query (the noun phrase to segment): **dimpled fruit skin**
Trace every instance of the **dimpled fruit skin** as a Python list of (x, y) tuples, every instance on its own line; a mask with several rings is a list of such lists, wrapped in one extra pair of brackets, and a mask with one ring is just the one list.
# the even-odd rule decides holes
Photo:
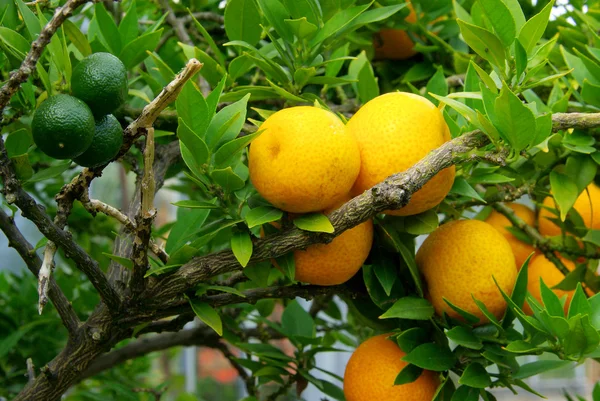
[[(510, 245), (514, 255), (517, 268), (519, 270), (525, 261), (535, 249), (532, 245), (523, 242), (515, 237), (506, 227), (514, 227), (505, 216), (494, 210), (490, 214), (485, 221), (490, 224), (506, 238)], [(524, 220), (527, 225), (534, 226), (535, 222), (535, 212), (527, 206), (515, 203), (511, 203), (506, 205), (511, 208), (517, 216)]]
[(371, 249), (373, 238), (373, 221), (368, 220), (334, 238), (330, 244), (317, 244), (309, 246), (306, 250), (298, 250), (294, 252), (295, 264), (296, 271), (295, 276), (296, 280), (316, 285), (326, 286), (342, 284), (354, 276), (361, 267), (368, 256)]
[(32, 122), (32, 131), (34, 142), (45, 154), (56, 159), (70, 159), (83, 153), (91, 144), (95, 130), (94, 118), (88, 106), (82, 101), (74, 97), (64, 94), (59, 94), (49, 98), (38, 107), (34, 114)]
[(97, 118), (113, 112), (124, 103), (128, 92), (127, 71), (123, 63), (114, 55), (107, 53), (94, 53), (81, 61), (74, 69), (72, 75), (72, 91), (73, 95), (87, 103), (94, 114)]
[(417, 380), (412, 383), (394, 386), (394, 382), (398, 374), (407, 364), (400, 359), (406, 355), (393, 340), (386, 339), (390, 334), (385, 334), (370, 338), (361, 344), (353, 353), (346, 367), (344, 378), (344, 393), (347, 401), (431, 401), (439, 385), (439, 379), (434, 372), (425, 370)]
[(78, 165), (86, 167), (96, 167), (107, 163), (117, 155), (123, 143), (123, 133), (122, 128), (115, 116), (109, 114), (96, 121), (95, 130), (95, 134), (92, 143), (86, 151), (74, 160)]
[[(600, 187), (592, 183), (578, 197), (573, 207), (581, 215), (586, 227), (598, 230), (600, 227)], [(541, 208), (538, 219), (539, 230), (542, 235), (549, 236), (557, 236), (562, 234), (560, 228), (547, 218), (559, 218), (555, 214), (545, 208)], [(543, 202), (544, 206), (555, 209), (558, 208), (552, 197), (546, 197)]]
[[(527, 288), (529, 293), (543, 305), (541, 294), (540, 277), (550, 289), (560, 283), (565, 277), (552, 262), (543, 255), (538, 255), (530, 261), (528, 268), (528, 283)], [(568, 308), (575, 291), (565, 291), (558, 289), (551, 290), (560, 298), (567, 295), (567, 300), (565, 304), (565, 312), (568, 311)], [(570, 272), (575, 268), (575, 263), (561, 257), (560, 259)], [(532, 316), (533, 311), (526, 301), (523, 307), (523, 311)]]
[(301, 213), (321, 211), (330, 207), (349, 192), (358, 174), (360, 167), (360, 155), (356, 141), (348, 132), (342, 121), (331, 112), (316, 107), (300, 106), (281, 110), (270, 116), (261, 126), (262, 134), (251, 143), (249, 154), (249, 167), (251, 180), (256, 189), (264, 198), (277, 207), (288, 212)]
[(416, 256), (417, 264), (428, 286), (428, 294), (437, 314), (441, 316), (443, 312), (454, 318), (462, 318), (444, 301), (444, 297), (456, 306), (480, 318), (480, 324), (488, 321), (473, 300), (471, 295), (484, 303), (492, 314), (501, 319), (506, 307), (506, 303), (493, 280), (493, 276), (506, 294), (511, 295), (517, 276), (517, 271), (513, 254), (508, 241), (490, 224), (476, 220), (460, 220), (450, 222), (439, 227), (424, 241)]
[[(379, 96), (366, 104), (351, 118), (347, 125), (348, 129), (357, 139), (361, 154), (361, 170), (352, 190), (353, 194), (357, 195), (379, 183), (392, 174), (405, 171), (425, 156), (432, 150), (437, 148), (450, 139), (448, 128), (441, 113), (433, 104), (423, 97), (409, 93), (397, 92)], [(410, 203), (400, 210), (385, 212), (389, 214), (405, 216), (421, 213), (438, 205), (445, 197), (453, 185), (455, 170), (453, 166), (443, 170), (435, 176), (420, 190), (413, 194)]]

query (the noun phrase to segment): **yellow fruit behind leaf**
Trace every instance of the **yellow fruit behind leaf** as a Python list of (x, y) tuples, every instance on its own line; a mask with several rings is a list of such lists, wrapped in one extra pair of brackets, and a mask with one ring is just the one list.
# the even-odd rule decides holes
[(441, 226), (428, 236), (418, 251), (416, 261), (428, 287), (428, 296), (437, 314), (441, 316), (445, 311), (450, 317), (461, 319), (460, 315), (445, 302), (444, 298), (456, 306), (480, 318), (480, 324), (488, 321), (473, 300), (472, 296), (484, 303), (489, 311), (500, 319), (506, 310), (506, 303), (495, 283), (494, 278), (505, 293), (511, 296), (517, 275), (517, 271), (513, 254), (510, 246), (506, 239), (490, 224), (476, 220), (460, 220), (450, 222)]
[[(600, 229), (600, 187), (592, 183), (578, 197), (573, 207), (580, 215), (584, 222), (586, 227), (593, 229)], [(545, 208), (540, 208), (540, 212), (538, 218), (539, 231), (542, 235), (549, 236), (556, 236), (561, 235), (561, 228), (548, 219), (557, 218), (559, 217)], [(559, 209), (552, 197), (546, 197), (543, 201), (543, 206), (555, 209)]]
[[(494, 210), (486, 219), (485, 221), (490, 224), (504, 236), (507, 240), (512, 249), (515, 259), (517, 269), (520, 269), (523, 264), (532, 252), (535, 252), (535, 248), (531, 245), (520, 240), (513, 235), (506, 227), (513, 227), (512, 223), (502, 214)], [(519, 218), (525, 221), (526, 225), (534, 226), (535, 222), (535, 212), (525, 205), (515, 203), (511, 203), (506, 205), (511, 208)]]
[[(565, 276), (554, 264), (543, 255), (538, 255), (532, 259), (528, 267), (528, 284), (527, 289), (530, 294), (543, 305), (541, 293), (541, 289), (540, 278), (557, 295), (559, 299), (566, 295), (567, 299), (564, 306), (565, 312), (567, 312), (572, 298), (574, 294), (575, 290), (567, 291), (552, 288), (564, 280)], [(570, 272), (575, 269), (575, 263), (569, 260), (560, 257), (560, 259)], [(523, 311), (529, 315), (533, 315), (533, 311), (526, 301), (523, 307)]]
[(435, 372), (425, 370), (417, 380), (412, 383), (394, 386), (394, 382), (397, 376), (407, 364), (400, 359), (406, 355), (395, 342), (387, 338), (390, 334), (383, 334), (369, 339), (362, 343), (353, 353), (346, 367), (344, 378), (344, 394), (347, 401), (431, 401), (439, 385), (439, 378)]

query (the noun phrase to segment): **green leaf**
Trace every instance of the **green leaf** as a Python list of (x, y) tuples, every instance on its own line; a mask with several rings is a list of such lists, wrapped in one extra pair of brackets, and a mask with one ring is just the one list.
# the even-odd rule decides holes
[(32, 176), (26, 183), (33, 183), (48, 180), (55, 177), (61, 175), (68, 169), (71, 164), (71, 160), (65, 161), (55, 165), (39, 171)]
[(304, 39), (311, 36), (318, 30), (317, 26), (307, 21), (306, 17), (295, 19), (286, 19), (285, 22), (296, 36), (300, 39)]
[(505, 47), (497, 36), (485, 29), (465, 22), (460, 20), (457, 20), (459, 26), (464, 39), (469, 46), (480, 56), (496, 67), (503, 69), (506, 57)]
[(515, 53), (516, 75), (519, 79), (527, 68), (528, 60), (527, 52), (519, 40), (517, 39), (515, 42)]
[(587, 79), (584, 79), (583, 86), (581, 93), (582, 97), (586, 103), (593, 105), (600, 108), (600, 85), (596, 85), (592, 83)]
[(520, 3), (519, 5), (519, 0), (503, 0), (503, 3), (507, 6), (511, 13), (515, 22), (516, 32), (519, 33), (526, 21), (525, 16), (522, 9)]
[(568, 318), (570, 319), (578, 315), (591, 315), (592, 312), (590, 304), (583, 290), (581, 283), (578, 283), (577, 288), (573, 297), (570, 304), (568, 311)]
[(8, 28), (0, 26), (0, 40), (5, 44), (11, 49), (15, 51), (16, 56), (18, 56), (20, 62), (23, 60), (28, 52), (30, 47), (30, 43), (22, 36), (18, 33)]
[(519, 379), (524, 379), (538, 375), (552, 370), (565, 368), (568, 366), (572, 366), (573, 362), (569, 361), (559, 360), (538, 360), (520, 366), (518, 371), (513, 375), (514, 378)]
[(110, 254), (105, 252), (101, 253), (106, 256), (118, 264), (129, 269), (133, 269), (134, 265), (132, 260), (127, 258), (122, 257), (117, 255)]
[(580, 316), (569, 319), (569, 324), (570, 330), (564, 341), (564, 353), (568, 356), (577, 359), (581, 358), (584, 355), (595, 351), (600, 343), (600, 335), (596, 329), (590, 324), (590, 319), (588, 315)]
[(243, 298), (246, 298), (246, 295), (240, 291), (234, 288), (230, 287), (215, 285), (210, 285), (206, 287), (207, 292), (208, 291), (216, 291), (228, 293), (236, 295)]
[(162, 35), (162, 28), (160, 30), (144, 34), (131, 42), (124, 47), (119, 56), (120, 59), (128, 70), (132, 69), (143, 61), (148, 57), (148, 52), (154, 51), (158, 44)]
[(184, 244), (195, 233), (203, 226), (210, 213), (210, 209), (191, 209), (179, 208), (177, 211), (177, 216), (175, 225), (172, 228), (169, 234), (165, 247), (165, 251), (170, 254)]
[(205, 139), (209, 149), (213, 150), (223, 143), (231, 141), (238, 136), (246, 119), (247, 107), (248, 100), (251, 98), (249, 93), (240, 100), (221, 109), (214, 117), (206, 130), (206, 134)]
[(110, 16), (104, 7), (103, 3), (100, 2), (95, 4), (95, 11), (94, 16), (98, 22), (101, 33), (112, 54), (119, 55), (122, 49), (120, 33), (115, 23), (114, 18)]
[(118, 28), (121, 40), (122, 45), (125, 46), (135, 40), (139, 36), (138, 19), (136, 0), (133, 0), (130, 4), (125, 15), (121, 21)]
[(577, 185), (578, 191), (579, 193), (583, 192), (594, 179), (598, 170), (598, 166), (590, 156), (581, 154), (576, 154), (568, 157), (565, 167), (565, 172)]
[(541, 277), (539, 279), (540, 283), (540, 287), (542, 300), (546, 309), (550, 316), (564, 317), (564, 309), (562, 304), (560, 300), (556, 294), (547, 286)]
[(274, 208), (265, 206), (261, 206), (250, 210), (245, 216), (245, 220), (249, 228), (251, 228), (271, 222), (280, 220), (284, 214), (281, 210)]
[(542, 349), (525, 341), (519, 340), (510, 343), (504, 348), (511, 353), (519, 354), (540, 353)]
[(464, 385), (458, 387), (452, 396), (451, 401), (478, 401), (479, 399), (480, 391), (481, 390)]
[(177, 135), (189, 153), (188, 154), (193, 159), (188, 161), (183, 148), (181, 149), (184, 160), (188, 166), (197, 176), (202, 175), (206, 168), (206, 166), (209, 160), (209, 151), (207, 146), (200, 136), (193, 131), (184, 121), (181, 117), (178, 121)]
[(565, 221), (567, 214), (574, 204), (579, 194), (577, 184), (568, 176), (553, 170), (550, 174), (550, 178), (551, 190), (555, 200), (558, 205), (560, 212), (560, 217), (562, 221)]
[(198, 252), (198, 248), (193, 247), (189, 245), (185, 244), (171, 254), (168, 261), (170, 266), (177, 266), (182, 265), (192, 259)]
[(472, 363), (467, 366), (459, 380), (459, 384), (460, 384), (475, 388), (486, 388), (491, 385), (491, 379), (489, 375), (485, 369), (481, 364), (477, 363)]
[(283, 0), (284, 5), (290, 13), (292, 17), (297, 19), (305, 17), (312, 24), (316, 26), (320, 26), (322, 19), (322, 15), (321, 8), (317, 1), (318, 0)]
[(453, 310), (459, 314), (460, 316), (464, 318), (466, 322), (473, 323), (477, 323), (481, 320), (476, 316), (455, 305), (447, 299), (443, 297), (444, 302)]
[(422, 235), (430, 233), (434, 231), (439, 225), (439, 221), (437, 213), (433, 210), (429, 210), (418, 215), (407, 216), (405, 219), (405, 231), (410, 234), (415, 235)]
[(402, 351), (406, 353), (410, 353), (412, 351), (417, 347), (427, 341), (428, 335), (427, 331), (422, 328), (418, 327), (413, 327), (409, 329), (404, 330), (400, 333), (396, 339), (397, 342)]
[(287, 278), (294, 282), (295, 278), (295, 263), (294, 252), (289, 253), (284, 255), (278, 258), (276, 258), (276, 262), (279, 267)]
[(446, 332), (446, 336), (451, 340), (459, 345), (470, 349), (479, 350), (483, 348), (482, 342), (469, 328), (462, 326), (457, 326)]
[(236, 164), (235, 159), (237, 156), (239, 160), (239, 153), (247, 147), (252, 141), (263, 133), (263, 130), (260, 130), (252, 134), (243, 136), (239, 138), (233, 140), (225, 144), (219, 148), (215, 154), (215, 167), (223, 167), (228, 165), (231, 163)]
[(211, 176), (217, 184), (221, 186), (226, 192), (233, 192), (240, 189), (244, 187), (245, 181), (239, 176), (235, 173), (231, 167), (226, 167), (228, 168), (212, 170)]
[(220, 207), (215, 204), (210, 202), (193, 200), (184, 200), (180, 201), (171, 203), (173, 205), (177, 207), (183, 208), (194, 209), (217, 209)]
[[(524, 304), (527, 294), (529, 265), (531, 258), (532, 260), (533, 255), (529, 255), (519, 271), (512, 293), (511, 298), (517, 307), (522, 308)], [(507, 310), (502, 321), (503, 328), (508, 329), (516, 317), (509, 307)]]
[(39, 34), (41, 30), (40, 22), (33, 12), (28, 8), (22, 0), (15, 0), (15, 4), (16, 4), (18, 8), (23, 20), (25, 23), (29, 37), (32, 41), (36, 39)]
[[(390, 242), (396, 251), (401, 255), (402, 259), (408, 268), (417, 290), (417, 294), (421, 297), (423, 296), (423, 286), (419, 270), (415, 260), (415, 252), (407, 247), (408, 240), (402, 236), (393, 228), (381, 224), (376, 226), (383, 231), (383, 237)], [(414, 245), (414, 238), (410, 237), (413, 243)]]
[(209, 115), (208, 106), (202, 94), (192, 81), (188, 81), (182, 89), (176, 100), (176, 107), (178, 116), (197, 137), (204, 138), (207, 145), (212, 149), (208, 140), (208, 137), (204, 137), (210, 122), (208, 121)]
[(448, 84), (442, 67), (438, 67), (436, 72), (428, 82), (426, 88), (426, 97), (435, 104), (438, 105), (439, 101), (431, 96), (430, 93), (442, 96), (448, 96)]
[(334, 229), (329, 219), (324, 214), (320, 213), (311, 213), (300, 216), (293, 220), (294, 225), (304, 231), (318, 232), (333, 233)]
[(0, 341), (0, 357), (3, 361), (6, 355), (11, 351), (15, 349), (18, 343), (29, 331), (37, 326), (42, 325), (49, 325), (53, 323), (53, 319), (38, 319), (38, 320), (24, 324), (19, 327), (14, 331), (5, 337)]
[(5, 141), (5, 146), (9, 159), (20, 155), (26, 154), (29, 148), (33, 142), (31, 137), (27, 130), (23, 128), (19, 129), (9, 133)]
[(201, 23), (195, 18), (192, 12), (188, 10), (189, 14), (193, 21), (196, 28), (209, 45), (209, 47), (212, 51), (212, 53), (222, 68), (226, 68), (225, 63), (225, 57), (211, 36)]
[(422, 298), (408, 297), (397, 300), (392, 307), (387, 310), (384, 314), (380, 316), (380, 319), (398, 318), (402, 319), (421, 320), (428, 320), (434, 315), (434, 309), (430, 302)]
[(194, 312), (199, 319), (214, 330), (219, 336), (223, 336), (223, 328), (221, 319), (217, 311), (213, 308), (207, 303), (192, 299), (186, 296)]
[(396, 265), (387, 258), (381, 258), (381, 260), (377, 260), (373, 267), (373, 270), (378, 280), (387, 296), (390, 297), (392, 289), (398, 277)]
[(515, 20), (511, 12), (502, 0), (480, 0), (479, 3), (487, 16), (496, 33), (506, 48), (508, 47), (514, 42), (517, 33)]
[(356, 80), (353, 86), (360, 100), (363, 104), (376, 97), (379, 95), (379, 89), (377, 80), (375, 77), (373, 69), (366, 55), (365, 51), (362, 51), (357, 58), (352, 61), (349, 66), (348, 75), (351, 79)]
[(421, 376), (423, 369), (415, 365), (409, 364), (402, 369), (395, 379), (394, 386), (406, 384), (411, 383), (417, 380)]
[(322, 43), (327, 39), (334, 35), (353, 22), (356, 18), (370, 7), (371, 3), (368, 3), (361, 6), (350, 7), (336, 14), (324, 24), (324, 25), (310, 42), (310, 47), (316, 47)]
[(415, 348), (402, 358), (403, 361), (413, 364), (424, 369), (441, 372), (443, 371), (450, 370), (456, 362), (456, 358), (448, 348), (434, 343), (425, 343)]
[(314, 338), (316, 333), (315, 324), (313, 319), (309, 313), (295, 300), (294, 300), (288, 304), (283, 313), (281, 318), (282, 330), (287, 336), (294, 337), (298, 336), (308, 338)]
[(283, 4), (278, 1), (280, 0), (257, 0), (259, 6), (269, 23), (279, 35), (282, 38), (288, 43), (293, 43), (294, 39), (291, 31), (285, 23), (284, 20), (289, 19), (290, 15)]
[(247, 231), (234, 232), (234, 233), (230, 241), (232, 250), (236, 258), (242, 267), (246, 267), (252, 255), (253, 248), (253, 244), (250, 235)]
[(536, 15), (526, 22), (519, 33), (518, 39), (526, 50), (530, 55), (535, 46), (542, 37), (547, 27), (554, 4), (554, 0), (550, 0), (541, 12)]
[(69, 39), (77, 49), (81, 52), (84, 57), (86, 57), (93, 53), (88, 40), (85, 35), (80, 31), (78, 27), (69, 20), (65, 20), (63, 24), (63, 28), (66, 34)]
[(520, 99), (504, 84), (499, 97), (495, 101), (496, 120), (496, 125), (499, 129), (504, 139), (513, 147), (516, 152), (526, 149), (533, 141), (536, 130), (536, 120), (532, 111), (522, 103)]
[(451, 194), (455, 194), (467, 197), (472, 198), (485, 203), (485, 201), (479, 194), (464, 178), (460, 177), (456, 177), (453, 185), (450, 191)]

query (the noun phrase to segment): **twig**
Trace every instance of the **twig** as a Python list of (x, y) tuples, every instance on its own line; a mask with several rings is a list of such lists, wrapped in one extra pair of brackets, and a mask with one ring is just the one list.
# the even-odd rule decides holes
[(37, 39), (32, 43), (31, 48), (18, 70), (11, 75), (8, 81), (4, 84), (0, 90), (0, 115), (13, 95), (14, 95), (22, 83), (25, 82), (35, 69), (37, 63), (44, 49), (51, 40), (53, 35), (62, 24), (71, 14), (76, 8), (89, 1), (87, 0), (68, 0), (63, 7), (56, 9), (54, 16), (41, 31)]
[[(42, 261), (35, 252), (33, 247), (24, 237), (14, 223), (13, 219), (0, 209), (0, 228), (7, 237), (9, 246), (14, 248), (25, 262), (28, 268), (35, 277), (37, 278)], [(48, 294), (70, 336), (72, 336), (80, 325), (80, 321), (75, 312), (71, 304), (62, 291), (54, 279), (50, 276)]]
[[(199, 21), (202, 20), (215, 22), (220, 24), (224, 24), (224, 17), (219, 14), (211, 12), (196, 12), (191, 15)], [(192, 17), (190, 15), (186, 15), (179, 18), (184, 24), (190, 23), (192, 21)]]
[(151, 127), (147, 129), (146, 140), (146, 145), (144, 151), (144, 172), (141, 183), (141, 207), (136, 217), (136, 222), (135, 237), (133, 245), (132, 258), (134, 265), (132, 278), (130, 287), (134, 294), (141, 292), (144, 282), (144, 276), (147, 270), (148, 262), (148, 258), (147, 251), (151, 236), (152, 223), (156, 214), (156, 210), (153, 205), (155, 189), (155, 184), (153, 170), (155, 146), (154, 145), (154, 129)]
[(31, 358), (27, 358), (26, 360), (26, 364), (27, 370), (28, 381), (31, 382), (35, 380), (35, 368), (33, 362)]
[[(122, 212), (116, 208), (101, 201), (94, 199), (90, 199), (89, 201), (84, 203), (84, 207), (92, 214), (99, 212), (116, 219), (119, 223), (123, 225), (126, 230), (131, 233), (135, 233), (136, 225)], [(149, 245), (152, 252), (164, 263), (168, 263), (168, 254), (154, 241), (150, 239)]]
[(455, 75), (452, 75), (446, 78), (447, 85), (450, 87), (459, 87), (464, 85), (465, 77), (466, 79), (466, 74), (459, 74)]

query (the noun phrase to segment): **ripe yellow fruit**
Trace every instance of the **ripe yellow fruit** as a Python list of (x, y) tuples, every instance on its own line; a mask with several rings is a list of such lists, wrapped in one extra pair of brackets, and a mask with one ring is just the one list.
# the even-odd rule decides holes
[[(450, 139), (449, 131), (442, 114), (430, 101), (423, 97), (410, 93), (396, 92), (382, 95), (365, 104), (350, 120), (347, 125), (348, 130), (356, 137), (360, 148), (361, 160), (360, 172), (352, 190), (355, 196), (381, 182), (392, 174), (407, 170), (431, 151)], [(390, 211), (385, 213), (404, 216), (421, 213), (438, 205), (445, 197), (453, 185), (455, 170), (453, 166), (441, 171), (435, 176), (420, 190), (413, 195), (409, 204), (400, 210)]]
[[(584, 222), (586, 227), (594, 229), (600, 229), (600, 187), (593, 183), (591, 183), (586, 190), (581, 193), (577, 199), (573, 207), (580, 215)], [(559, 218), (555, 214), (545, 208), (541, 208), (538, 219), (539, 230), (542, 235), (549, 236), (556, 236), (561, 235), (561, 229), (548, 218)], [(543, 202), (543, 205), (550, 208), (559, 209), (552, 197), (546, 197)]]
[[(528, 284), (527, 289), (530, 294), (543, 305), (541, 293), (540, 277), (548, 287), (560, 298), (566, 295), (567, 299), (564, 306), (566, 313), (575, 292), (575, 290), (567, 291), (552, 288), (560, 283), (565, 277), (559, 269), (549, 260), (543, 255), (539, 255), (532, 259), (528, 267)], [(569, 260), (560, 257), (560, 259), (570, 272), (575, 269), (575, 263)], [(532, 316), (533, 311), (526, 301), (523, 307), (523, 311)]]
[(408, 364), (400, 359), (406, 355), (393, 340), (386, 339), (390, 334), (385, 334), (373, 337), (362, 343), (353, 353), (346, 367), (344, 378), (344, 394), (347, 401), (431, 401), (439, 385), (439, 379), (435, 372), (425, 370), (417, 380), (408, 384), (394, 386), (394, 382), (398, 374)]
[[(490, 224), (504, 236), (507, 240), (512, 249), (515, 259), (517, 269), (520, 270), (522, 265), (532, 252), (535, 252), (535, 248), (531, 245), (524, 242), (516, 238), (510, 231), (505, 228), (509, 227), (513, 227), (512, 223), (503, 215), (494, 210), (487, 218), (485, 221)], [(527, 224), (534, 227), (535, 221), (535, 213), (527, 206), (515, 203), (511, 203), (506, 205), (511, 208), (515, 213), (519, 217)]]
[(484, 303), (489, 311), (497, 318), (501, 318), (506, 308), (506, 303), (494, 281), (493, 276), (504, 292), (511, 296), (517, 275), (517, 270), (510, 245), (502, 235), (488, 223), (476, 220), (459, 220), (444, 224), (429, 235), (420, 248), (416, 257), (417, 264), (428, 286), (428, 296), (438, 315), (445, 313), (454, 318), (461, 319), (460, 315), (445, 302), (444, 298), (456, 306), (480, 318), (480, 324), (488, 321), (473, 300), (472, 296)]
[(316, 107), (301, 106), (281, 110), (272, 115), (262, 124), (261, 129), (265, 131), (251, 143), (249, 154), (249, 168), (251, 181), (261, 195), (272, 204), (285, 211), (296, 213), (316, 212), (329, 208), (349, 192), (360, 170), (360, 155), (356, 141), (346, 128), (343, 122), (333, 113)]
[(296, 280), (316, 285), (326, 286), (342, 284), (354, 276), (361, 267), (368, 256), (371, 249), (373, 238), (373, 222), (369, 220), (335, 237), (330, 244), (315, 244), (310, 246), (305, 250), (298, 250), (294, 251), (296, 273), (295, 276)]

